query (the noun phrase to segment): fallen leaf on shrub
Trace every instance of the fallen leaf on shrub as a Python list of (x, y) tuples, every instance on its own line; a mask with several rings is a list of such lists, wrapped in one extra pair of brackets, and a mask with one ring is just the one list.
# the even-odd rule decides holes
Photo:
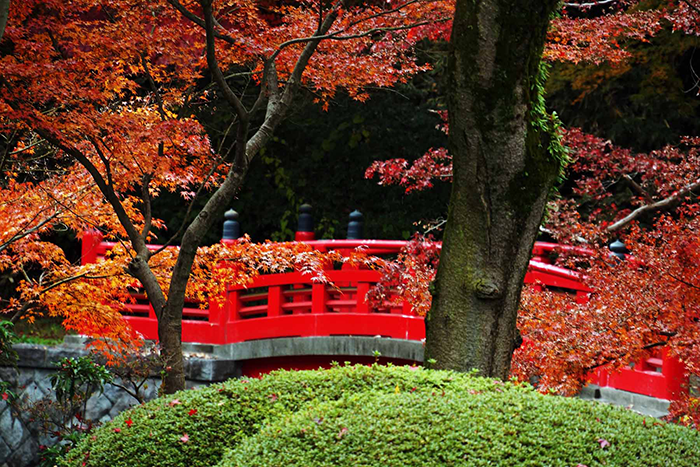
[(121, 429), (119, 428), (115, 428), (113, 431), (116, 433), (120, 433), (121, 431)]
[(130, 419), (129, 419), (124, 423), (129, 427), (131, 427), (133, 423), (134, 422)]
[(189, 441), (189, 437), (188, 434), (184, 434), (180, 439), (181, 442), (186, 443)]
[(189, 416), (192, 416), (196, 414), (197, 413), (197, 409), (191, 409), (188, 413)]
[(606, 440), (602, 438), (601, 438), (599, 439), (598, 440), (598, 444), (599, 442), (601, 448), (605, 449), (605, 448), (610, 446), (610, 443)]
[(9, 394), (5, 392), (3, 392), (2, 395), (2, 400), (6, 401), (7, 399), (8, 401), (9, 395)]
[(588, 467), (587, 465), (583, 464), (577, 464), (577, 466), (575, 467)]
[(171, 407), (177, 405), (181, 404), (182, 403), (178, 400), (180, 399), (175, 399), (173, 400), (168, 404), (171, 406)]
[(339, 439), (343, 437), (349, 431), (348, 428), (344, 427), (340, 430), (340, 431), (337, 436), (338, 438)]

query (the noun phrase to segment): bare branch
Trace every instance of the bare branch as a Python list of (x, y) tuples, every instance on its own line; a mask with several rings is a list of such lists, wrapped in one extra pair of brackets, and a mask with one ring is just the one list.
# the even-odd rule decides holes
[(162, 98), (154, 79), (151, 74), (149, 69), (148, 62), (144, 53), (142, 51), (141, 56), (141, 60), (144, 70), (149, 82), (151, 89), (155, 96), (161, 118), (164, 122), (166, 119), (166, 115)]
[(670, 273), (666, 273), (668, 276), (681, 283), (689, 287), (700, 290), (700, 286), (697, 285), (687, 281)]
[(265, 61), (263, 72), (263, 76), (261, 82), (261, 86), (258, 97), (255, 102), (250, 111), (250, 115), (254, 115), (263, 105), (269, 93), (275, 96), (279, 94), (276, 68), (274, 59), (269, 59)]
[[(144, 174), (142, 177), (141, 196), (144, 210), (143, 214), (144, 216), (144, 225), (141, 233), (142, 239), (146, 240), (150, 231), (152, 220), (152, 210), (150, 193), (149, 189), (149, 185), (152, 178), (151, 174)], [(159, 143), (159, 156), (162, 157), (162, 151), (163, 143)]]
[(113, 187), (113, 181), (111, 171), (111, 165), (109, 161), (104, 154), (100, 148), (98, 142), (94, 138), (90, 137), (89, 139), (91, 142), (104, 166), (107, 177), (107, 182), (110, 187)]
[(573, 3), (566, 2), (562, 4), (567, 8), (582, 9), (587, 9), (598, 6), (603, 6), (615, 3), (619, 0), (600, 0), (595, 2)]
[[(168, 2), (184, 16), (191, 21), (203, 28), (206, 28), (205, 21), (192, 13), (188, 10), (177, 0), (168, 0)], [(215, 37), (229, 43), (233, 45), (237, 45), (239, 41), (229, 36), (213, 30)]]
[(280, 44), (277, 49), (269, 59), (275, 59), (281, 52), (285, 48), (295, 44), (308, 42), (314, 40), (350, 40), (369, 36), (378, 33), (412, 29), (424, 25), (445, 22), (451, 20), (451, 16), (434, 20), (428, 20), (400, 26), (372, 28), (363, 32), (349, 35), (341, 35), (352, 27), (370, 19), (386, 15), (397, 11), (413, 3), (415, 3), (419, 0), (412, 0), (394, 9), (375, 14), (354, 22), (344, 28), (329, 34), (325, 33), (321, 34), (317, 33), (308, 37), (292, 39)]
[(206, 54), (208, 67), (213, 76), (214, 80), (221, 90), (226, 101), (233, 107), (241, 122), (247, 122), (249, 117), (247, 111), (240, 100), (231, 89), (228, 85), (223, 74), (220, 69), (216, 57), (215, 44), (214, 23), (211, 0), (201, 0), (204, 17), (206, 34)]
[(1, 252), (13, 243), (41, 229), (45, 225), (50, 222), (58, 216), (58, 213), (54, 213), (40, 222), (35, 226), (19, 233), (15, 235), (0, 245), (0, 252)]
[[(268, 103), (265, 118), (262, 124), (252, 137), (248, 140), (245, 146), (244, 154), (246, 159), (245, 163), (248, 164), (260, 149), (271, 137), (274, 130), (283, 119), (301, 83), (301, 77), (318, 45), (323, 39), (337, 18), (339, 8), (345, 4), (346, 0), (337, 0), (324, 20), (318, 32), (308, 40), (297, 61), (281, 96), (276, 96), (275, 91), (278, 87), (276, 71), (272, 67), (268, 76), (268, 88), (271, 93)], [(274, 59), (274, 55), (268, 59), (271, 63)]]
[(638, 194), (645, 198), (649, 202), (653, 202), (651, 195), (645, 190), (629, 175), (625, 174), (623, 177), (632, 189)]
[(607, 227), (605, 231), (612, 232), (621, 229), (640, 216), (645, 213), (667, 208), (680, 201), (686, 195), (700, 187), (700, 178), (694, 182), (684, 187), (670, 196), (654, 203), (648, 204), (638, 208), (622, 219)]
[(206, 177), (203, 182), (198, 189), (191, 201), (186, 212), (182, 223), (177, 231), (158, 249), (151, 253), (151, 256), (154, 256), (161, 252), (171, 244), (179, 235), (185, 228), (188, 219), (192, 211), (194, 205), (199, 196), (209, 179), (213, 174), (218, 164), (218, 161), (215, 161)]

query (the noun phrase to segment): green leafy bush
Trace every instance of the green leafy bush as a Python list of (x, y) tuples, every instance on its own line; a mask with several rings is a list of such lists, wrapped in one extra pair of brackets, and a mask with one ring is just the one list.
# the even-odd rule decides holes
[[(700, 447), (700, 435), (689, 430), (644, 419), (621, 410), (575, 400), (539, 395), (527, 387), (457, 373), (377, 366), (342, 366), (330, 370), (275, 373), (259, 380), (235, 380), (194, 391), (186, 391), (148, 403), (124, 413), (92, 434), (68, 454), (64, 466), (212, 466), (221, 461), (223, 466), (233, 466), (408, 465), (483, 465), (491, 458), (493, 465), (528, 465), (516, 462), (509, 464), (504, 460), (529, 450), (539, 453), (534, 465), (570, 465), (548, 456), (579, 455), (578, 463), (596, 465), (596, 459), (607, 459), (608, 465), (635, 465), (617, 463), (626, 456), (640, 457), (642, 448), (651, 462), (644, 465), (698, 465), (698, 454), (687, 452), (670, 464), (665, 460), (689, 446)], [(483, 461), (467, 461), (464, 454), (487, 456)], [(640, 449), (631, 445), (647, 443)], [(369, 457), (358, 458), (365, 451)]]
[(501, 392), (475, 394), (448, 391), (433, 395), (424, 393), (362, 394), (323, 404), (278, 420), (245, 440), (225, 456), (219, 467), (326, 466), (350, 467), (457, 466), (634, 466), (700, 466), (700, 438), (697, 433), (677, 426), (663, 424), (614, 408), (577, 400), (542, 396), (531, 391), (511, 387)]

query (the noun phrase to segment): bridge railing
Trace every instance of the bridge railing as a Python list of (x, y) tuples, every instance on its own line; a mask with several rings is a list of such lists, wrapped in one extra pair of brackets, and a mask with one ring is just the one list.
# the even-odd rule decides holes
[[(183, 310), (182, 338), (184, 342), (227, 344), (255, 340), (291, 337), (332, 336), (378, 336), (420, 341), (425, 338), (423, 317), (415, 315), (409, 303), (371, 307), (365, 298), (370, 288), (380, 281), (381, 272), (359, 269), (325, 271), (332, 285), (312, 282), (309, 277), (297, 272), (258, 276), (249, 286), (227, 286), (224, 298), (213, 300), (204, 308), (193, 302), (188, 302)], [(590, 374), (591, 383), (669, 400), (680, 394), (684, 380), (684, 369), (681, 362), (657, 348), (650, 357), (618, 372), (611, 372), (603, 366)], [(563, 252), (591, 256), (592, 250), (545, 242), (536, 242), (524, 282), (532, 284), (537, 288), (555, 288), (574, 294), (577, 302), (585, 304), (592, 290), (586, 286), (581, 273), (553, 265), (552, 257)], [(339, 240), (315, 240), (309, 206), (302, 206), (296, 240), (306, 242), (321, 251), (333, 250), (348, 254), (360, 246), (369, 255), (395, 255), (406, 245), (407, 241), (362, 239), (362, 215), (356, 211), (351, 214), (347, 237), (358, 237)], [(158, 340), (157, 321), (153, 310), (145, 296), (138, 291), (132, 294), (135, 303), (126, 304), (125, 319), (147, 339)], [(99, 232), (84, 232), (82, 248), (82, 263), (98, 262), (116, 243), (103, 241)], [(225, 217), (223, 242), (233, 241), (241, 235), (237, 214), (229, 210)], [(148, 245), (153, 250), (160, 245)]]

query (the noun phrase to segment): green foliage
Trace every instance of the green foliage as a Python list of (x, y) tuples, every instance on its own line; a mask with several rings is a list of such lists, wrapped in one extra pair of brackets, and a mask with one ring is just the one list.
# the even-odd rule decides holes
[(627, 466), (634, 465), (657, 466), (697, 466), (700, 458), (697, 448), (700, 436), (695, 432), (675, 426), (663, 425), (608, 406), (600, 406), (577, 400), (543, 396), (523, 387), (505, 385), (502, 392), (491, 390), (474, 394), (449, 388), (443, 392), (369, 393), (350, 395), (338, 401), (321, 404), (272, 423), (253, 436), (246, 439), (225, 456), (219, 467), (306, 466), (364, 467), (415, 466), (564, 466), (587, 465)]
[(14, 326), (12, 322), (8, 321), (0, 321), (0, 365), (5, 366), (12, 366), (16, 365), (18, 357), (17, 353), (12, 347), (13, 342), (15, 342), (17, 337), (13, 328)]
[(76, 431), (68, 434), (62, 438), (63, 442), (52, 445), (54, 446), (43, 447), (40, 453), (40, 457), (38, 467), (55, 467), (60, 460), (62, 456), (66, 455), (70, 450), (78, 444), (88, 434), (84, 432)]
[[(466, 451), (510, 456), (529, 446), (543, 459), (550, 447), (555, 453), (580, 452), (581, 461), (620, 452), (620, 460), (642, 449), (657, 462), (648, 465), (688, 465), (663, 462), (690, 442), (700, 443), (698, 433), (642, 418), (618, 409), (573, 400), (538, 395), (529, 387), (451, 372), (374, 365), (336, 367), (330, 370), (274, 373), (259, 380), (238, 379), (194, 391), (185, 391), (153, 401), (123, 413), (79, 443), (60, 465), (67, 466), (208, 466), (218, 464), (227, 449), (235, 448), (221, 465), (304, 465), (369, 465), (380, 460), (388, 465), (417, 465), (411, 456), (412, 451), (422, 460), (433, 451), (460, 459)], [(609, 449), (601, 449), (598, 439), (603, 437), (612, 444)], [(367, 443), (368, 459), (359, 461), (363, 443)], [(648, 441), (653, 440), (637, 447), (629, 446), (630, 440)], [(442, 462), (421, 460), (423, 465), (450, 465)], [(297, 445), (310, 449), (308, 455), (297, 451)], [(275, 449), (285, 450), (295, 446), (289, 453), (273, 453)], [(342, 447), (348, 447), (348, 457), (342, 457)]]
[(548, 112), (546, 108), (545, 95), (545, 86), (548, 79), (550, 66), (547, 62), (541, 61), (539, 65), (538, 73), (535, 80), (534, 91), (534, 97), (531, 102), (530, 115), (530, 130), (539, 135), (539, 146), (546, 150), (551, 162), (556, 163), (558, 167), (558, 178), (557, 183), (563, 182), (565, 178), (565, 170), (570, 161), (570, 155), (568, 149), (563, 145), (562, 124), (556, 112)]
[(92, 361), (90, 357), (85, 356), (77, 358), (65, 358), (54, 364), (58, 368), (57, 372), (50, 375), (50, 381), (55, 392), (56, 398), (59, 402), (63, 402), (70, 401), (77, 396), (86, 400), (95, 392), (102, 392), (104, 384), (112, 380), (112, 375), (107, 368)]

